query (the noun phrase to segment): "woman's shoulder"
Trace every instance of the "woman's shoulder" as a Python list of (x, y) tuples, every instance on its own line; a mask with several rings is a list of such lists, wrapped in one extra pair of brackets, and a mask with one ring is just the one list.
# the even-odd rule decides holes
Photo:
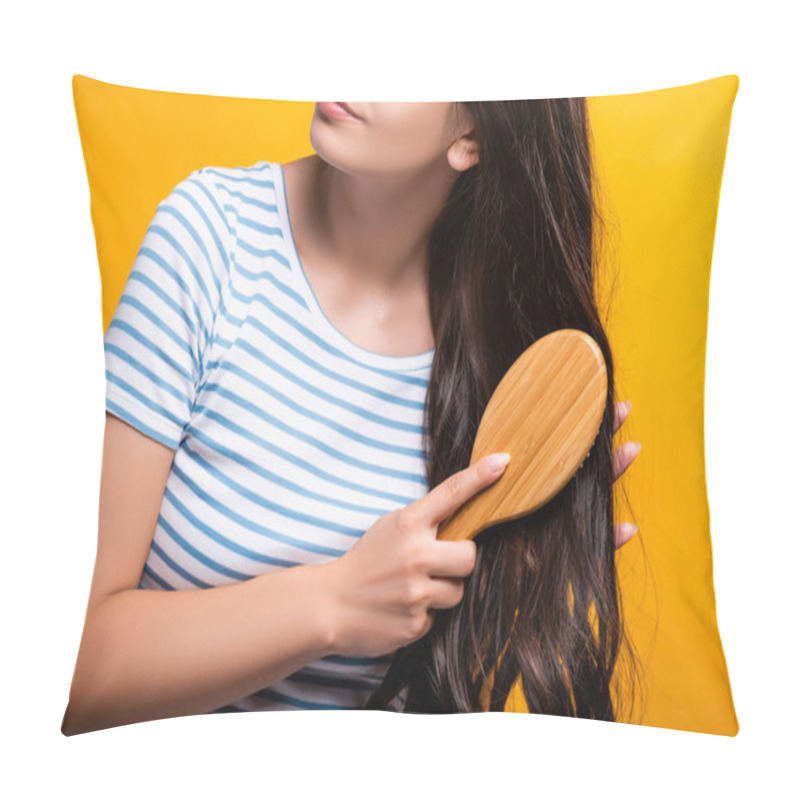
[(192, 190), (195, 194), (202, 194), (215, 205), (220, 217), (226, 218), (230, 230), (241, 230), (243, 226), (258, 230), (264, 226), (273, 227), (278, 226), (278, 190), (281, 184), (280, 164), (263, 160), (247, 166), (208, 165), (193, 171), (182, 183), (194, 183)]
[(247, 196), (262, 193), (257, 190), (265, 190), (274, 189), (275, 178), (274, 180), (275, 170), (280, 166), (275, 162), (261, 160), (249, 166), (231, 166), (211, 165), (200, 168), (193, 172), (191, 176), (199, 176), (214, 185), (216, 189), (231, 194), (235, 192)]
[(210, 165), (195, 169), (177, 183), (161, 203), (168, 203), (180, 197), (184, 197), (195, 206), (210, 203), (219, 210), (225, 206), (230, 210), (259, 207), (267, 209), (274, 207), (276, 182), (275, 175), (276, 163), (267, 161), (259, 161), (249, 166), (238, 166)]

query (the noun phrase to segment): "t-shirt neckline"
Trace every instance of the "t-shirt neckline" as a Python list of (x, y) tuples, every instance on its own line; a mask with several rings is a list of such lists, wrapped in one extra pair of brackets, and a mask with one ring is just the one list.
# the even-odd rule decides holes
[(287, 246), (289, 262), (294, 275), (311, 312), (331, 342), (354, 359), (366, 365), (393, 370), (407, 371), (425, 368), (431, 366), (435, 349), (407, 356), (393, 356), (366, 349), (352, 341), (335, 326), (323, 311), (309, 282), (298, 253), (291, 225), (282, 163), (274, 162), (272, 171), (279, 217)]

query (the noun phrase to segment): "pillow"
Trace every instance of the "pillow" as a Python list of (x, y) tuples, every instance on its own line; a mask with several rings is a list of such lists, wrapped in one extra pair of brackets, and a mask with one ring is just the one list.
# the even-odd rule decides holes
[[(615, 442), (642, 441), (643, 449), (631, 468), (614, 484), (615, 520), (635, 520), (641, 532), (616, 553), (625, 623), (640, 661), (642, 682), (628, 721), (667, 728), (734, 736), (739, 728), (716, 617), (704, 452), (704, 379), (710, 272), (720, 190), (737, 77), (726, 76), (686, 86), (632, 94), (587, 98), (601, 210), (605, 219), (601, 281), (596, 290), (615, 361), (617, 398), (632, 400), (632, 412)], [(108, 330), (142, 247), (156, 249), (152, 227), (176, 211), (207, 220), (191, 247), (208, 266), (202, 285), (224, 292), (218, 302), (235, 301), (219, 287), (235, 234), (225, 200), (236, 198), (235, 184), (283, 179), (279, 165), (313, 154), (308, 134), (315, 103), (204, 96), (121, 87), (77, 75), (73, 79), (74, 100), (89, 185), (102, 288), (102, 310), (108, 357)], [(169, 446), (177, 449), (192, 398), (161, 395), (165, 407), (174, 409), (171, 419), (154, 413), (148, 397), (135, 404), (107, 371), (107, 408)], [(203, 330), (208, 353), (187, 353), (185, 366), (202, 376), (217, 343), (231, 331)], [(506, 703), (506, 711), (528, 711), (519, 680)], [(141, 588), (178, 588), (159, 584), (159, 572), (146, 566)], [(330, 325), (327, 331), (348, 353), (366, 354)], [(425, 352), (398, 365), (413, 370), (425, 365)], [(307, 308), (316, 302), (307, 283), (297, 299)], [(168, 565), (170, 554), (153, 550), (150, 557)], [(286, 707), (325, 707), (324, 703), (298, 702)], [(263, 697), (282, 698), (281, 693), (265, 687)], [(198, 314), (199, 326), (211, 321)]]

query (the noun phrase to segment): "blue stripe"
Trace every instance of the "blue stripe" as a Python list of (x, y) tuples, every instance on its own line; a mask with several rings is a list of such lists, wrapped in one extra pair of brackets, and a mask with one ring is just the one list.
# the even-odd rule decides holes
[(256, 207), (270, 213), (277, 213), (277, 205), (265, 203), (257, 200), (240, 192), (231, 190), (223, 184), (219, 183), (215, 183), (215, 186), (230, 196), (239, 198), (242, 202)]
[[(126, 351), (106, 340), (104, 344), (104, 350), (106, 354), (112, 354), (124, 361), (146, 377), (151, 385), (158, 385), (181, 402), (187, 408), (187, 415), (191, 410), (191, 400), (183, 393), (154, 373), (143, 365)], [(115, 383), (121, 388), (133, 395), (139, 400), (157, 413), (168, 418), (176, 425), (183, 428), (185, 421), (179, 418), (143, 394), (133, 386), (115, 374), (113, 367), (109, 364), (106, 369), (106, 380)]]
[(315, 702), (296, 699), (282, 693), (269, 689), (264, 689), (255, 693), (256, 696), (281, 702), (301, 708), (309, 710), (347, 710), (349, 707), (336, 704), (324, 703), (316, 701)]
[[(233, 230), (229, 222), (222, 209), (218, 200), (205, 184), (203, 181), (193, 178), (189, 178), (191, 183), (199, 187), (210, 203), (219, 217), (229, 234), (233, 237)], [(228, 255), (222, 250), (228, 268), (228, 272), (230, 272), (230, 263)], [(209, 226), (213, 233), (214, 231), (213, 226)]]
[[(183, 307), (178, 304), (173, 297), (168, 294), (145, 274), (139, 270), (132, 270), (129, 276), (129, 280), (140, 282), (157, 296), (170, 308), (183, 319), (192, 339), (199, 340), (197, 332), (197, 326)], [(125, 292), (120, 299), (120, 304), (127, 297)], [(204, 339), (208, 340), (208, 335), (206, 334)], [(195, 309), (199, 312), (195, 304)]]
[(281, 232), (280, 226), (269, 226), (258, 222), (249, 217), (242, 216), (239, 211), (235, 206), (228, 204), (224, 204), (223, 209), (228, 212), (233, 214), (241, 224), (258, 232), (268, 235), (274, 235), (279, 236)]
[[(343, 509), (374, 516), (382, 516), (394, 509), (370, 507), (347, 502), (333, 497), (309, 490), (303, 485), (286, 479), (214, 440), (197, 428), (192, 429), (192, 438), (203, 443), (210, 449), (236, 463), (267, 481), (291, 491), (297, 495), (310, 498), (319, 502)], [(265, 440), (248, 433), (241, 426), (236, 426), (248, 440), (265, 444)], [(306, 464), (299, 459), (291, 458), (296, 463)], [(265, 448), (274, 451), (279, 449), (270, 446)], [(208, 416), (219, 417), (210, 411)], [(314, 470), (315, 474), (320, 474), (321, 470)], [(360, 490), (358, 486), (354, 484), (353, 489)], [(242, 486), (242, 492), (246, 491)]]
[[(379, 368), (364, 364), (326, 341), (301, 323), (291, 314), (281, 309), (260, 293), (254, 293), (249, 296), (244, 295), (232, 288), (232, 294), (241, 302), (248, 306), (255, 300), (269, 309), (276, 315), (322, 349), (338, 357), (358, 366), (404, 382), (426, 388), (429, 382), (428, 378), (417, 377), (408, 375), (401, 371)], [(243, 324), (245, 320), (234, 320)], [(251, 314), (247, 319), (254, 320)]]
[(267, 279), (282, 292), (288, 296), (304, 309), (308, 310), (308, 304), (302, 296), (278, 279), (269, 270), (263, 270), (259, 272), (254, 272), (249, 270), (244, 267), (236, 260), (235, 265), (238, 272), (251, 281), (256, 281), (260, 279)]
[(323, 657), (321, 660), (348, 666), (366, 666), (378, 664), (390, 663), (394, 658), (394, 653), (390, 654), (373, 657), (369, 656), (353, 656), (331, 655)]
[[(181, 299), (190, 302), (193, 307), (197, 323), (204, 335), (204, 344), (207, 344), (210, 334), (209, 330), (204, 323), (202, 314), (194, 298), (194, 293), (174, 267), (167, 262), (158, 252), (146, 246), (142, 246), (137, 255), (137, 262), (140, 258), (147, 257), (156, 263), (177, 283), (181, 290)], [(148, 231), (160, 236), (167, 234), (160, 226), (151, 225)], [(137, 269), (144, 271), (144, 267), (136, 265), (131, 272), (131, 277)], [(209, 304), (211, 300), (206, 293)]]
[(293, 683), (297, 683), (334, 688), (355, 690), (360, 691), (372, 691), (380, 685), (381, 679), (368, 680), (326, 675), (319, 674), (315, 674), (306, 670), (302, 670), (289, 676), (287, 680)]
[[(221, 503), (204, 490), (179, 467), (173, 462), (172, 469), (181, 479), (192, 492), (220, 514), (230, 519), (248, 530), (270, 539), (284, 543), (301, 550), (337, 557), (342, 555), (347, 551), (322, 546), (284, 534), (275, 531), (251, 520), (238, 513)], [(257, 557), (257, 560), (275, 563), (274, 559), (240, 548), (234, 542), (230, 542), (230, 549), (234, 549), (238, 552), (247, 552), (252, 553), (251, 557)], [(328, 520), (313, 520), (322, 527), (335, 528)], [(294, 517), (292, 513), (283, 513), (280, 507), (272, 504), (276, 513), (289, 517)], [(292, 562), (282, 561), (281, 566), (296, 566), (298, 562)], [(196, 461), (200, 458), (191, 453), (185, 446), (185, 439), (183, 448)], [(357, 536), (362, 535), (364, 531), (356, 531), (350, 535)], [(208, 472), (212, 472), (208, 465), (202, 464)], [(218, 541), (225, 538), (218, 535)], [(227, 544), (230, 540), (225, 539), (223, 543)], [(300, 518), (306, 516), (297, 514)]]
[[(336, 381), (386, 402), (423, 412), (425, 406), (424, 402), (398, 397), (394, 394), (379, 390), (369, 385), (348, 377), (338, 371), (327, 368), (322, 363), (308, 356), (284, 338), (255, 318), (249, 317), (251, 324), (259, 330), (267, 337), (277, 343), (281, 348), (290, 353), (298, 360), (306, 364), (316, 371), (332, 380)], [(403, 425), (407, 429), (420, 433), (422, 428), (418, 426), (408, 427), (406, 423), (401, 423), (387, 418), (374, 415), (375, 421), (389, 420), (385, 423), (394, 426)], [(345, 407), (355, 410), (360, 407), (348, 403)], [(308, 388), (311, 384), (305, 384)]]
[[(285, 405), (300, 414), (316, 421), (358, 442), (378, 450), (423, 459), (427, 458), (423, 450), (402, 446), (365, 436), (337, 422), (329, 417), (319, 414), (295, 402), (290, 398), (252, 375), (235, 364), (226, 362), (214, 363), (214, 368), (233, 373), (259, 388)], [(217, 383), (209, 383), (204, 387), (207, 392), (214, 391), (242, 405), (263, 418), (272, 419), (264, 416), (258, 407), (229, 392)], [(427, 480), (422, 475), (394, 470), (387, 470), (384, 474), (400, 477), (427, 485)], [(353, 459), (348, 462), (360, 466), (367, 466), (366, 462)], [(293, 429), (284, 426), (285, 430), (295, 433)], [(379, 466), (367, 465), (380, 471)], [(301, 434), (297, 433), (298, 438), (304, 438)], [(343, 452), (342, 459), (348, 460)], [(325, 448), (324, 444), (320, 443), (320, 447)], [(338, 452), (328, 449), (332, 453)]]
[(211, 167), (205, 167), (200, 171), (204, 174), (210, 174), (219, 176), (225, 179), (237, 182), (245, 182), (256, 186), (274, 189), (274, 184), (272, 180), (261, 180), (246, 176), (239, 176)]
[[(115, 315), (108, 327), (123, 331), (157, 356), (161, 362), (167, 364), (187, 382), (193, 383), (194, 377), (184, 365), (180, 364), (154, 343), (138, 329), (120, 317)], [(126, 353), (127, 358), (121, 354), (126, 352), (107, 342), (106, 349), (119, 350), (120, 357), (135, 366), (140, 363)], [(176, 393), (165, 380), (160, 382), (169, 391)], [(159, 383), (160, 379), (151, 372), (147, 376)], [(182, 399), (186, 399), (184, 395), (179, 393), (175, 395)]]
[[(199, 404), (194, 407), (195, 423), (198, 417), (205, 416), (252, 442), (259, 445), (263, 449), (293, 463), (307, 471), (332, 483), (404, 505), (414, 502), (418, 498), (402, 496), (367, 486), (362, 483), (347, 480), (327, 472), (288, 451), (257, 435), (204, 405)], [(297, 433), (297, 437), (316, 446), (323, 451), (343, 462), (361, 466), (365, 470), (380, 474), (386, 474), (387, 470), (379, 465), (358, 461), (352, 458), (342, 458), (340, 453), (333, 448), (316, 441), (311, 436)], [(269, 421), (276, 427), (285, 432), (290, 431), (278, 420), (250, 403), (257, 415)], [(399, 473), (392, 471), (395, 477), (406, 474), (408, 481), (419, 477), (409, 473)], [(197, 437), (198, 428), (193, 425), (192, 435)], [(229, 392), (217, 391), (218, 396), (228, 396)]]
[[(143, 422), (135, 413), (120, 405), (120, 399), (114, 400), (110, 395), (107, 385), (106, 392), (106, 408), (110, 411), (121, 417), (148, 435), (174, 449), (179, 446), (179, 439), (154, 428), (149, 424)], [(107, 384), (112, 384), (123, 390), (125, 403), (130, 403), (132, 398), (150, 409), (166, 423), (170, 423), (179, 427), (183, 432), (183, 424), (167, 411), (120, 378), (107, 371), (106, 376)]]
[(287, 268), (289, 268), (288, 262), (282, 254), (273, 248), (265, 249), (258, 248), (237, 237), (237, 242), (242, 250), (258, 258), (272, 258), (276, 260), (280, 263), (284, 263)]
[[(167, 229), (153, 223), (148, 227), (148, 232), (160, 237), (181, 257), (193, 276), (195, 284), (205, 296), (210, 315), (213, 316), (214, 304), (205, 282), (200, 274), (200, 270), (186, 251), (183, 246)], [(192, 232), (195, 239), (199, 238), (190, 224), (180, 212), (170, 206), (163, 206), (163, 210), (178, 218)], [(205, 245), (201, 242), (201, 248), (211, 269), (215, 284), (219, 291), (219, 281), (213, 267)], [(194, 298), (195, 292), (183, 283), (184, 289), (189, 297)], [(146, 251), (150, 254), (156, 253), (148, 248), (142, 248), (139, 252)], [(166, 261), (159, 255), (162, 265), (166, 266)]]
[[(168, 499), (178, 512), (202, 532), (214, 541), (231, 551), (257, 562), (270, 564), (282, 567), (290, 567), (297, 566), (302, 562), (294, 562), (265, 555), (242, 546), (214, 530), (188, 509), (167, 486), (163, 496)], [(173, 469), (184, 482), (194, 490), (196, 484), (188, 480), (183, 472), (173, 464)], [(258, 533), (270, 536), (262, 526), (245, 525), (250, 529)], [(208, 496), (204, 493), (202, 500)], [(279, 538), (277, 534), (271, 538)]]
[[(268, 500), (259, 493), (243, 487), (223, 472), (204, 459), (198, 454), (189, 450), (185, 438), (181, 445), (192, 461), (237, 493), (257, 505), (281, 515), (344, 535), (359, 538), (366, 530), (340, 525), (325, 518), (310, 515)], [(209, 504), (218, 511), (233, 519), (246, 519), (218, 501), (194, 484), (197, 492), (202, 494)], [(319, 552), (331, 555), (342, 555), (344, 551), (320, 547), (304, 541), (305, 549), (313, 548), (315, 552)], [(192, 480), (186, 476), (187, 483)], [(173, 465), (176, 472), (180, 469)], [(292, 540), (288, 536), (285, 540)]]
[(270, 162), (266, 161), (259, 161), (254, 164), (249, 166), (244, 166), (224, 167), (211, 165), (202, 168), (200, 171), (206, 171), (217, 170), (226, 175), (229, 174), (237, 174), (237, 171), (249, 174), (254, 173), (259, 173), (268, 171), (270, 167)]
[[(212, 559), (190, 543), (175, 530), (160, 513), (158, 522), (167, 533), (182, 549), (196, 560), (214, 571), (227, 577), (242, 581), (250, 579), (254, 576), (227, 567)], [(192, 575), (173, 562), (168, 562), (173, 569), (184, 577), (202, 588), (210, 588), (214, 584), (209, 584)], [(155, 541), (152, 547), (156, 547)]]
[[(193, 513), (182, 503), (168, 486), (164, 491), (164, 496), (182, 516), (210, 539), (231, 552), (262, 564), (268, 564), (278, 567), (296, 567), (305, 562), (293, 561), (288, 561), (282, 558), (275, 558), (243, 546), (219, 533)], [(254, 577), (254, 575), (248, 575), (247, 579)]]
[(136, 297), (124, 293), (120, 299), (119, 304), (129, 305), (138, 311), (176, 343), (181, 349), (185, 351), (191, 360), (195, 371), (199, 371), (199, 362), (193, 350), (187, 341), (186, 333), (181, 337), (169, 326)]
[[(418, 425), (388, 418), (336, 396), (313, 385), (268, 356), (245, 340), (241, 338), (238, 342), (240, 349), (248, 353), (255, 359), (270, 367), (276, 372), (291, 382), (303, 388), (310, 394), (333, 405), (340, 407), (358, 416), (380, 425), (396, 430), (405, 431), (419, 436), (423, 434), (423, 428)], [(262, 323), (253, 322), (258, 327), (263, 328)]]
[(175, 591), (175, 588), (168, 583), (154, 572), (146, 563), (143, 569), (143, 574), (147, 575), (154, 581), (162, 586), (164, 590), (171, 591)]
[[(172, 214), (179, 219), (201, 250), (210, 269), (211, 274), (218, 293), (220, 289), (220, 280), (214, 267), (212, 259), (204, 240), (198, 231), (181, 212), (176, 206), (170, 205), (169, 200), (177, 195), (185, 197), (196, 211), (205, 225), (205, 232), (210, 235), (226, 268), (226, 272), (230, 274), (230, 259), (228, 251), (222, 244), (217, 231), (209, 219), (205, 211), (193, 194), (185, 190), (183, 184), (178, 186), (167, 200), (162, 205), (162, 210)], [(195, 179), (189, 179), (191, 183), (199, 187), (209, 196), (206, 187), (199, 181)], [(223, 215), (223, 222), (230, 234), (230, 229)], [(218, 212), (220, 207), (212, 201)]]
[[(211, 588), (211, 585), (199, 579), (176, 563), (154, 540), (151, 544), (151, 552), (158, 556), (172, 572), (182, 577), (200, 588)], [(160, 514), (158, 521), (160, 525), (172, 535), (174, 531), (165, 521)], [(180, 536), (174, 535), (176, 539), (182, 547), (185, 542)]]
[(221, 321), (220, 325), (215, 326), (210, 342), (202, 354), (202, 361), (200, 367), (200, 374), (195, 388), (194, 397), (197, 398), (208, 379), (208, 375), (213, 371), (212, 365), (207, 363), (207, 359), (209, 358), (215, 346), (220, 340), (220, 330), (224, 327), (224, 323), (228, 316), (228, 311), (225, 299), (224, 291), (219, 298), (219, 315), (218, 317)]

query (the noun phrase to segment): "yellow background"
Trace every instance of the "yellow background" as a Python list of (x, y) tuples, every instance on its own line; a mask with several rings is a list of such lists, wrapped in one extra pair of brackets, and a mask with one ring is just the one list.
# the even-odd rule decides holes
[[(640, 534), (617, 554), (626, 619), (643, 667), (643, 691), (628, 720), (648, 725), (735, 736), (738, 728), (723, 649), (717, 627), (704, 450), (704, 385), (709, 282), (717, 211), (732, 109), (740, 81), (734, 75), (690, 85), (643, 93), (588, 98), (602, 206), (607, 225), (598, 297), (607, 314), (607, 329), (615, 359), (618, 399), (632, 399), (632, 411), (616, 441), (642, 441), (642, 451), (617, 485), (617, 521), (636, 521)], [(142, 238), (158, 204), (189, 172), (204, 166), (246, 166), (262, 159), (284, 163), (313, 153), (308, 137), (314, 103), (206, 96), (137, 89), (113, 85), (77, 75), (73, 78), (75, 108), (90, 188), (91, 210), (101, 275), (103, 331), (109, 325)], [(511, 695), (507, 711), (526, 710), (519, 691)]]

